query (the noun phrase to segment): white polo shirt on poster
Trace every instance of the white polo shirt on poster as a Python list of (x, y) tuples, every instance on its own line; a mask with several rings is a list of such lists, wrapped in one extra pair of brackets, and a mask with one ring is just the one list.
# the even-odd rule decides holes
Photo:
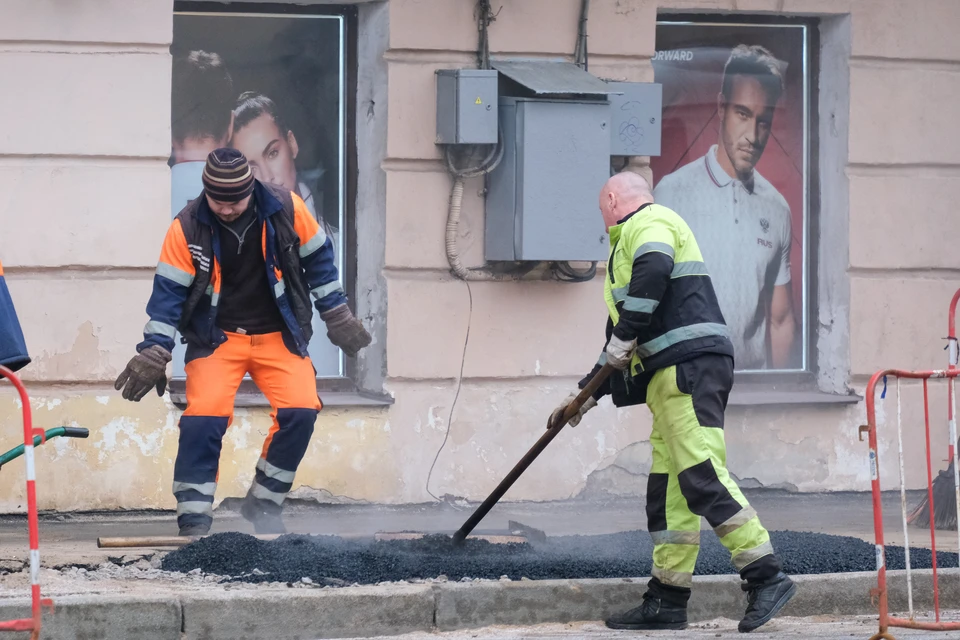
[(737, 370), (763, 369), (767, 364), (767, 330), (770, 302), (774, 287), (790, 283), (791, 215), (788, 203), (771, 183), (754, 170), (752, 186), (730, 177), (716, 159), (717, 145), (713, 145), (705, 155), (664, 177), (654, 190), (654, 201), (673, 210), (687, 222), (697, 239), (733, 341)]

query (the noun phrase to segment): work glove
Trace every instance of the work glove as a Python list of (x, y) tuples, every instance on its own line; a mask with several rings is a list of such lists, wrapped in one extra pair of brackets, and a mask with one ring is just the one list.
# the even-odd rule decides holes
[(172, 357), (170, 352), (157, 344), (144, 349), (129, 361), (127, 366), (117, 379), (115, 383), (115, 390), (123, 390), (122, 397), (128, 400), (139, 402), (152, 388), (156, 388), (158, 395), (162, 397), (165, 391), (167, 380), (165, 373), (165, 367)]
[[(548, 424), (549, 429), (561, 426), (560, 422), (563, 414), (566, 410), (575, 400), (580, 392), (573, 392), (554, 410), (549, 419)], [(591, 396), (570, 419), (567, 423), (572, 427), (576, 427), (580, 422), (583, 416), (591, 409), (597, 406), (597, 401)]]
[(319, 315), (325, 323), (327, 328), (327, 335), (332, 343), (343, 350), (348, 356), (353, 357), (363, 348), (370, 344), (372, 339), (362, 324), (352, 313), (346, 304), (341, 304), (336, 307)]
[(636, 340), (626, 341), (619, 339), (616, 335), (612, 335), (606, 349), (607, 363), (616, 369), (622, 371), (627, 369), (630, 364), (636, 348)]

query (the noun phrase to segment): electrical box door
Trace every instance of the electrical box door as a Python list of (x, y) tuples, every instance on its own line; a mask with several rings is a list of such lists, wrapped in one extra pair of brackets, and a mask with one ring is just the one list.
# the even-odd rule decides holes
[(493, 70), (465, 69), (437, 70), (437, 144), (496, 144), (498, 140), (498, 113), (497, 109), (498, 89), (498, 72)]
[(659, 156), (661, 152), (662, 85), (654, 83), (609, 82), (609, 86), (622, 93), (610, 95), (611, 109), (611, 125), (612, 143), (611, 154), (617, 156)]
[(610, 123), (611, 109), (607, 100), (580, 100), (501, 97), (499, 101), (499, 115), (505, 147), (501, 162), (489, 176), (486, 207), (485, 258), (489, 261), (605, 261), (608, 256), (608, 239), (599, 209), (599, 192), (609, 175), (611, 143)]

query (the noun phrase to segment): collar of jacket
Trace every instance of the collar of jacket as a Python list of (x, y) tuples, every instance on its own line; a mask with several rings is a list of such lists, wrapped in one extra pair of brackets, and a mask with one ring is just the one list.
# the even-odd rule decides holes
[(624, 224), (635, 215), (647, 207), (652, 205), (654, 203), (645, 203), (637, 209), (619, 220), (615, 226), (609, 230), (611, 247), (618, 241)]
[[(263, 221), (267, 218), (281, 211), (283, 207), (282, 203), (265, 188), (259, 180), (255, 180), (254, 185), (253, 194), (257, 207), (258, 217)], [(202, 197), (197, 208), (197, 216), (200, 221), (210, 226), (214, 226), (215, 220), (214, 215), (207, 203), (206, 197)]]

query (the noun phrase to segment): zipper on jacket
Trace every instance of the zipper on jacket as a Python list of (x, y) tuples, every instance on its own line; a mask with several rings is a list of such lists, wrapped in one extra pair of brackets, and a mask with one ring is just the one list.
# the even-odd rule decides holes
[(615, 252), (619, 242), (619, 238), (611, 247), (610, 256), (608, 262), (607, 270), (611, 285), (615, 285), (614, 268), (614, 260)]
[(224, 224), (220, 225), (235, 236), (238, 241), (238, 246), (237, 255), (241, 254), (242, 247), (247, 233), (258, 220), (255, 217), (246, 227), (240, 235), (230, 227)]

